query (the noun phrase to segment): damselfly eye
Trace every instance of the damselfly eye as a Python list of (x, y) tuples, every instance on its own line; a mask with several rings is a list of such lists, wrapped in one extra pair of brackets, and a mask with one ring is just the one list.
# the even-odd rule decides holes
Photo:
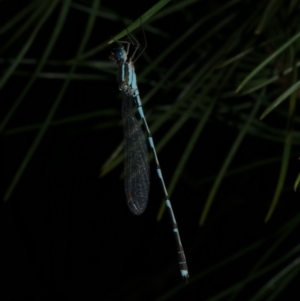
[(126, 53), (123, 47), (117, 47), (119, 48), (115, 48), (113, 51), (113, 56), (117, 59), (115, 60), (120, 60), (125, 58), (126, 54)]

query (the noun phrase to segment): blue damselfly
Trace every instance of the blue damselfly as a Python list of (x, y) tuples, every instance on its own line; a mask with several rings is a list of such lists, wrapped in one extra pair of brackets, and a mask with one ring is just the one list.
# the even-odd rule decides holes
[[(125, 173), (125, 192), (128, 206), (131, 212), (136, 215), (142, 214), (147, 206), (150, 182), (149, 177), (149, 170), (148, 151), (147, 146), (143, 132), (139, 123), (135, 117), (133, 111), (133, 103), (135, 104), (148, 136), (148, 141), (153, 153), (158, 176), (161, 182), (165, 198), (165, 202), (171, 216), (172, 226), (175, 237), (181, 274), (186, 282), (189, 276), (185, 255), (182, 245), (178, 228), (172, 207), (165, 184), (151, 133), (145, 118), (139, 93), (134, 65), (137, 59), (145, 49), (146, 45), (140, 53), (136, 55), (139, 47), (139, 43), (132, 35), (128, 34), (129, 41), (115, 41), (119, 45), (111, 53), (110, 60), (119, 65), (117, 78), (119, 85), (119, 89), (122, 93), (123, 97), (122, 112), (124, 136), (124, 151)], [(134, 50), (129, 57), (130, 44), (134, 46)], [(123, 45), (127, 46), (125, 50)]]

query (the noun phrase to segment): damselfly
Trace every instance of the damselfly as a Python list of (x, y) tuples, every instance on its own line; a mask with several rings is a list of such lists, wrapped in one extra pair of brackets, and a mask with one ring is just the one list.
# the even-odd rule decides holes
[[(123, 121), (124, 141), (125, 182), (125, 190), (128, 206), (131, 212), (136, 215), (142, 214), (146, 208), (148, 200), (150, 180), (149, 179), (149, 170), (148, 151), (144, 135), (140, 125), (133, 113), (133, 103), (135, 104), (148, 136), (148, 141), (153, 153), (158, 176), (161, 182), (165, 197), (165, 202), (171, 216), (172, 226), (175, 237), (181, 274), (186, 282), (189, 276), (185, 255), (182, 245), (176, 221), (172, 207), (164, 181), (151, 133), (148, 126), (143, 110), (138, 88), (134, 64), (139, 56), (145, 50), (146, 45), (140, 53), (136, 55), (139, 46), (138, 42), (132, 35), (128, 34), (129, 41), (116, 41), (118, 47), (111, 52), (110, 60), (119, 65), (117, 79), (119, 84), (119, 88), (123, 95), (122, 114)], [(129, 52), (131, 43), (135, 48), (130, 57)], [(123, 45), (127, 46), (125, 50)]]

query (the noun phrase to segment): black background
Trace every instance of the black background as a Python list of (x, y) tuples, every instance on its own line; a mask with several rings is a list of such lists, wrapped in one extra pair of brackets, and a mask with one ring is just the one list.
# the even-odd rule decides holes
[[(8, 202), (2, 205), (1, 215), (2, 227), (1, 250), (2, 300), (156, 300), (163, 297), (181, 300), (207, 300), (246, 278), (251, 269), (281, 237), (278, 231), (289, 222), (294, 221), (291, 232), (267, 259), (264, 267), (273, 264), (297, 244), (299, 197), (291, 188), (299, 170), (296, 153), (299, 143), (294, 146), (282, 196), (271, 220), (265, 225), (264, 220), (276, 187), (280, 166), (279, 161), (226, 178), (220, 188), (204, 226), (199, 228), (199, 218), (213, 181), (204, 179), (216, 175), (238, 132), (236, 128), (212, 116), (196, 144), (171, 198), (179, 227), (191, 277), (189, 284), (183, 284), (178, 267), (175, 243), (167, 212), (159, 223), (156, 219), (163, 195), (153, 162), (151, 162), (151, 183), (148, 209), (141, 217), (133, 216), (126, 207), (122, 175), (122, 164), (103, 177), (99, 178), (101, 167), (122, 140), (121, 101), (116, 80), (116, 65), (102, 69), (79, 66), (76, 72), (103, 75), (101, 80), (72, 80), (54, 117), (57, 120), (87, 112), (110, 110), (108, 114), (78, 122), (49, 127)], [(2, 162), (1, 172), (3, 177), (1, 186), (3, 195), (37, 134), (37, 129), (11, 135), (7, 130), (43, 122), (63, 84), (63, 79), (38, 77), (1, 136)], [(179, 13), (158, 20), (150, 25), (167, 33), (167, 37), (156, 35), (144, 25), (148, 44), (147, 53), (136, 63), (137, 75), (175, 39), (182, 35), (197, 17), (201, 18), (218, 7), (219, 2), (206, 3), (199, 1)], [(113, 20), (98, 16), (85, 50), (87, 51), (103, 43), (125, 27), (124, 18), (136, 19), (156, 2), (101, 1), (99, 12), (114, 12), (118, 18)], [(72, 6), (65, 24), (49, 60), (65, 61), (74, 58), (89, 15)], [(230, 169), (263, 159), (282, 155), (283, 144), (249, 135), (242, 143)], [(196, 125), (196, 120), (189, 120), (186, 124), (158, 155), (167, 184), (179, 162), (189, 138)], [(23, 62), (1, 91), (1, 117), (3, 118), (28, 81), (22, 72), (32, 73), (33, 66)], [(40, 58), (61, 9), (59, 5), (40, 31), (26, 55), (26, 59)], [(236, 300), (247, 300), (293, 259), (289, 260), (250, 282), (241, 290)], [(2, 76), (10, 64), (9, 59), (16, 57), (34, 26), (12, 46), (0, 55)], [(0, 6), (3, 25), (31, 1), (1, 1)], [(171, 105), (180, 90), (179, 86), (157, 102), (151, 100), (144, 108), (149, 115), (154, 105)], [(139, 83), (141, 96), (149, 91), (162, 74), (158, 66), (158, 73), (153, 72)], [(169, 68), (189, 45), (182, 45), (162, 62), (162, 68)], [(106, 47), (89, 59), (95, 62), (108, 62), (110, 48)], [(279, 128), (285, 130), (287, 120), (276, 114), (267, 121)], [(297, 284), (295, 278), (277, 300), (288, 300)], [(171, 119), (154, 134), (155, 141), (159, 141), (172, 125)], [(68, 73), (69, 66), (46, 66), (44, 72)], [(246, 15), (251, 4), (247, 2), (237, 7), (241, 19)], [(219, 263), (236, 254), (241, 256), (223, 265)], [(199, 35), (204, 34), (212, 24), (207, 24), (199, 29)], [(251, 250), (243, 255), (238, 252), (247, 247)], [(89, 7), (91, 2), (72, 2)], [(10, 37), (2, 34), (2, 45)], [(193, 61), (194, 57), (188, 57), (187, 63)], [(230, 300), (225, 296), (217, 300)], [(216, 42), (215, 49), (222, 47)], [(138, 30), (137, 37), (142, 37)]]

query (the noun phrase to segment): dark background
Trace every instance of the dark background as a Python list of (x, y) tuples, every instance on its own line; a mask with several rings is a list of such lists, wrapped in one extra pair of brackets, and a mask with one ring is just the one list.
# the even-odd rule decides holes
[[(268, 1), (237, 1), (231, 7), (205, 22), (191, 35), (174, 49), (157, 65), (152, 64), (177, 39), (187, 34), (188, 30), (199, 20), (213, 14), (224, 5), (222, 1), (195, 1), (191, 3), (172, 1), (144, 24), (148, 48), (136, 64), (136, 68), (142, 101), (163, 78), (185, 51), (232, 12), (235, 17), (193, 51), (144, 107), (150, 127), (163, 118), (176, 102), (179, 95), (211, 57), (232, 41), (232, 50), (220, 55), (214, 66), (249, 48), (275, 37), (280, 37), (276, 41), (249, 54), (244, 65), (239, 65), (223, 87), (222, 80), (229, 71), (217, 69), (188, 97), (184, 105), (155, 131), (154, 139), (158, 145), (194, 101), (199, 101), (196, 95), (205, 89), (220, 71), (225, 74), (208, 94), (208, 101), (197, 107), (158, 154), (167, 186), (173, 176), (194, 131), (212, 100), (217, 99), (216, 104), (183, 169), (171, 197), (188, 263), (190, 276), (188, 285), (182, 282), (178, 267), (175, 243), (167, 211), (159, 222), (155, 220), (164, 197), (152, 160), (149, 204), (144, 214), (138, 217), (132, 215), (126, 205), (123, 184), (123, 168), (121, 164), (99, 179), (100, 169), (122, 141), (121, 100), (116, 79), (117, 68), (107, 60), (112, 46), (100, 48), (94, 55), (80, 61), (75, 72), (79, 77), (71, 80), (49, 126), (8, 201), (1, 206), (2, 236), (1, 247), (2, 300), (164, 300), (168, 299), (189, 300), (267, 300), (273, 294), (275, 300), (289, 300), (297, 287), (298, 263), (291, 264), (299, 255), (299, 194), (292, 191), (299, 169), (297, 158), (299, 154), (299, 120), (296, 113), (294, 123), (295, 133), (285, 183), (276, 210), (268, 223), (263, 223), (276, 188), (280, 170), (288, 117), (288, 103), (283, 103), (263, 121), (257, 121), (266, 106), (291, 85), (291, 78), (283, 77), (264, 88), (262, 104), (232, 161), (215, 198), (204, 225), (199, 228), (199, 219), (212, 185), (230, 149), (261, 93), (261, 89), (237, 98), (233, 92), (246, 75), (297, 31), (298, 6), (288, 13), (289, 6), (278, 3), (273, 10), (261, 35), (252, 34), (267, 8)], [(2, 198), (6, 191), (66, 80), (70, 67), (69, 60), (75, 58), (84, 34), (90, 11), (93, 1), (71, 1), (65, 24), (46, 63), (1, 134), (2, 166)], [(54, 11), (39, 31), (32, 44), (0, 91), (2, 120), (24, 90), (40, 59), (56, 24), (63, 2), (59, 1)], [(128, 26), (156, 2), (103, 1), (99, 4), (98, 13), (83, 53), (97, 47)], [(39, 18), (8, 47), (0, 49), (1, 73), (3, 77), (37, 26)], [(2, 29), (15, 16), (34, 1), (13, 1), (0, 1)], [(18, 32), (40, 4), (36, 2), (34, 9), (9, 30), (1, 33), (2, 47)], [(268, 79), (281, 62), (286, 69), (290, 62), (287, 53), (267, 66), (259, 77)], [(245, 32), (239, 36), (234, 35), (240, 26), (245, 26)], [(143, 42), (143, 35), (139, 29), (133, 34)], [(298, 51), (296, 44), (293, 50), (296, 63)], [(142, 74), (147, 68), (152, 68), (146, 75)], [(95, 115), (83, 118), (88, 112)], [(184, 74), (191, 66), (195, 68)], [(237, 109), (245, 103), (245, 108)]]

